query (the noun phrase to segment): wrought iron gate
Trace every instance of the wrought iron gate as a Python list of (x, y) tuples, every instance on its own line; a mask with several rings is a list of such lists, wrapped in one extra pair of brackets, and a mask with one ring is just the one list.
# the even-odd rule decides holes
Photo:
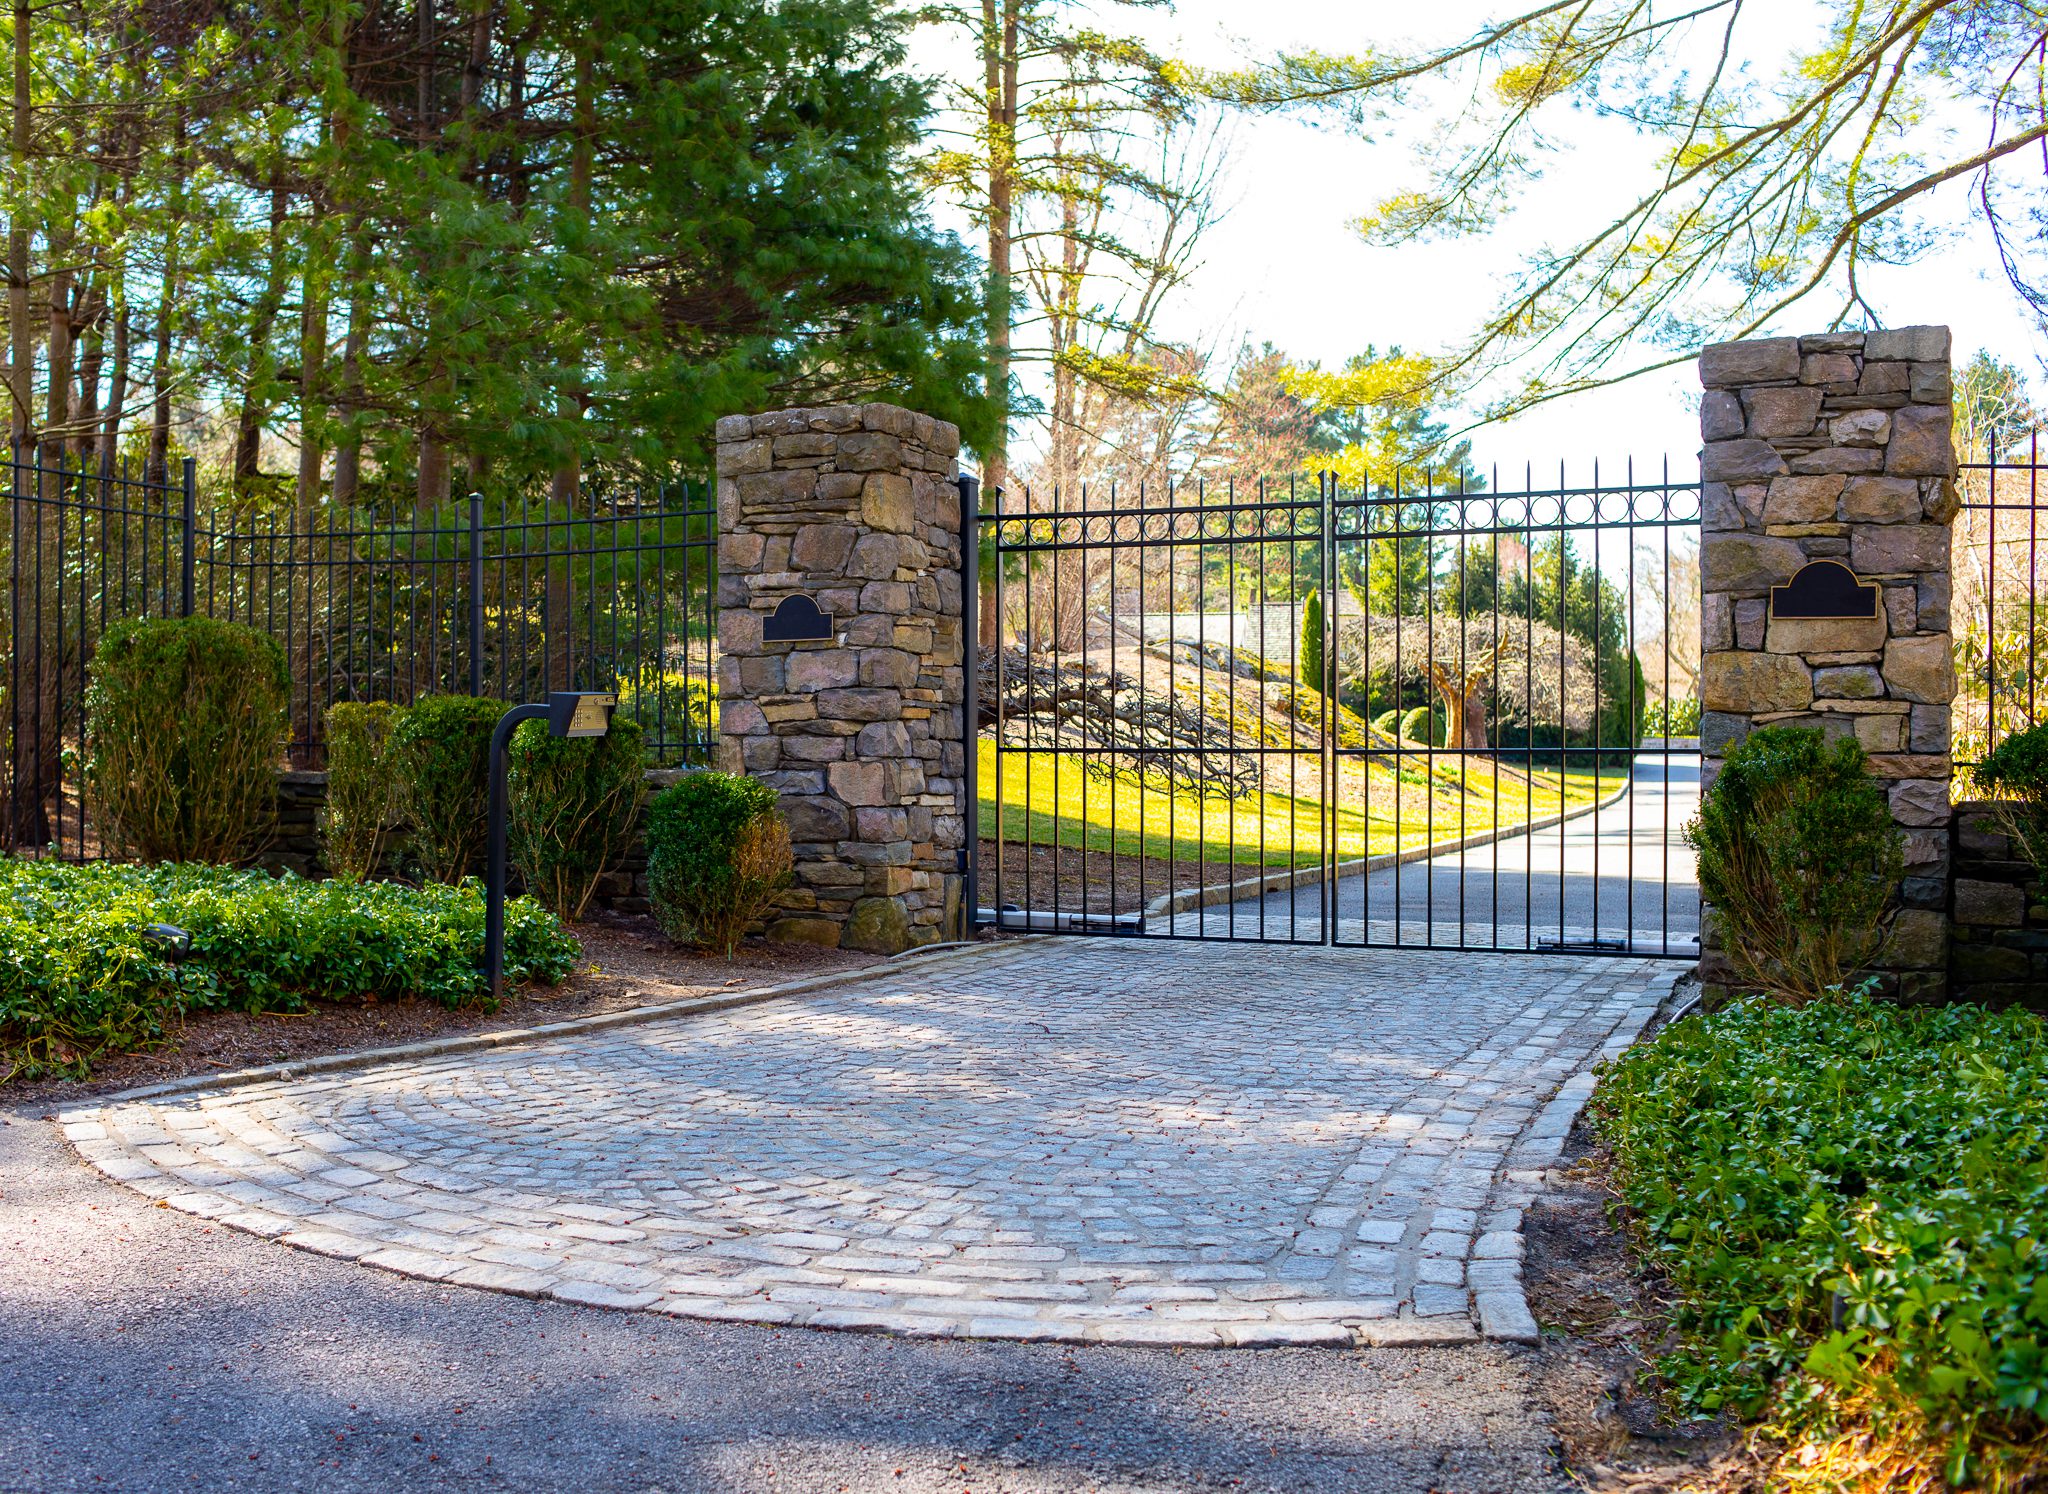
[(1697, 891), (1681, 833), (1698, 786), (1697, 730), (1670, 703), (1695, 696), (1698, 665), (1698, 481), (1600, 479), (1583, 486), (1405, 480), (1362, 492), (1328, 474), (1246, 485), (1185, 482), (1156, 490), (1000, 495), (978, 522), (982, 650), (977, 684), (979, 844), (971, 849), (983, 923), (1060, 932), (1261, 942), (1690, 955), (1697, 949)]

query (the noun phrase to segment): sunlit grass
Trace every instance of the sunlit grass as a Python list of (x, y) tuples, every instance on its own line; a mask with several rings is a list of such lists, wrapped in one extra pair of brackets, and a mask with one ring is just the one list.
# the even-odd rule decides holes
[[(1274, 869), (1319, 863), (1323, 855), (1324, 810), (1318, 794), (1265, 792), (1234, 799), (1170, 790), (1162, 781), (1089, 770), (1078, 753), (1002, 751), (986, 737), (979, 744), (980, 833), (984, 840), (1083, 847), (1087, 850)], [(1345, 775), (1333, 820), (1335, 850), (1340, 860), (1403, 850), (1514, 826), (1584, 805), (1620, 786), (1627, 773), (1617, 766), (1561, 772), (1554, 768), (1498, 773), (1488, 760), (1438, 757), (1434, 774), (1425, 771), (1423, 758), (1399, 775), (1378, 759)], [(1300, 776), (1310, 787), (1321, 782), (1307, 756)]]

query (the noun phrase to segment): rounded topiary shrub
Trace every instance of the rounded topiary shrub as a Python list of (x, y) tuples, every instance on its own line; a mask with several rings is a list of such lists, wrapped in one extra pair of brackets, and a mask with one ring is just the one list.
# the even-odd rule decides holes
[(1400, 719), (1400, 736), (1410, 741), (1419, 744), (1442, 746), (1445, 740), (1443, 717), (1431, 707), (1418, 706), (1409, 710)]
[(1765, 726), (1730, 750), (1685, 837), (1697, 853), (1702, 897), (1721, 919), (1726, 953), (1745, 980), (1799, 1001), (1836, 987), (1876, 955), (1884, 941), (1883, 916), (1897, 895), (1903, 873), (1902, 839), (1883, 789), (1869, 773), (1863, 749), (1851, 738), (1828, 745), (1818, 730)]
[(644, 735), (638, 721), (614, 714), (607, 735), (591, 738), (555, 738), (541, 721), (528, 721), (515, 731), (507, 754), (510, 807), (509, 850), (530, 894), (559, 917), (572, 922), (580, 920), (601, 877), (617, 863), (630, 840), (643, 789), (645, 765)]
[(330, 874), (344, 880), (361, 881), (376, 872), (399, 815), (391, 739), (399, 712), (390, 702), (340, 702), (326, 711), (327, 793), (320, 817), (323, 862)]
[(767, 911), (773, 893), (788, 880), (792, 863), (789, 838), (772, 788), (751, 777), (715, 772), (697, 772), (657, 796), (649, 807), (646, 834), (650, 898), (657, 922), (671, 939), (719, 950), (729, 959), (749, 925)]
[(502, 701), (468, 696), (437, 695), (422, 697), (401, 713), (391, 735), (391, 749), (400, 807), (409, 830), (412, 855), (426, 880), (455, 884), (476, 868), (487, 834), (489, 742), (494, 729), (508, 708)]
[(232, 862), (255, 851), (276, 817), (278, 769), (288, 725), (290, 678), (285, 652), (273, 638), (243, 624), (203, 617), (133, 620), (109, 628), (93, 656), (87, 693), (85, 786), (93, 822), (108, 852), (141, 861)]

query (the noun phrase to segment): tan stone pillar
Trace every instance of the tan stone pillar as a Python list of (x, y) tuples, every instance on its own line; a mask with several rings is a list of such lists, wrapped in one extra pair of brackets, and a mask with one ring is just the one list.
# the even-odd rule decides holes
[[(720, 766), (752, 774), (777, 788), (795, 848), (796, 876), (769, 922), (768, 936), (889, 953), (952, 936), (958, 925), (964, 776), (958, 433), (952, 425), (893, 406), (869, 403), (728, 417), (718, 422)], [(824, 635), (772, 642), (777, 632)]]
[[(1733, 342), (1706, 348), (1699, 359), (1703, 450), (1702, 627), (1703, 778), (1710, 783), (1724, 753), (1754, 726), (1777, 723), (1821, 727), (1831, 738), (1854, 735), (1867, 749), (1873, 772), (1886, 781), (1895, 818), (1905, 831), (1906, 878), (1885, 973), (1886, 983), (1906, 999), (1934, 999), (1944, 991), (1948, 941), (1950, 706), (1955, 690), (1950, 622), (1950, 524), (1958, 510), (1951, 432), (1950, 335), (1944, 327)], [(1710, 923), (1703, 937), (1702, 976), (1710, 987), (1733, 979)], [(1788, 617), (1801, 610), (1852, 614), (1868, 603), (1873, 616)], [(1840, 592), (1847, 605), (1801, 605)], [(1793, 594), (1772, 594), (1806, 570)], [(1847, 566), (1854, 580), (1815, 562)]]

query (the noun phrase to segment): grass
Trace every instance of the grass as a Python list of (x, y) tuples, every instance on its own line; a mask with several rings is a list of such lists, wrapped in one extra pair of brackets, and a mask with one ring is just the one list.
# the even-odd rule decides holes
[[(980, 835), (991, 840), (998, 836), (998, 810), (1003, 840), (1184, 861), (1202, 860), (1269, 870), (1318, 864), (1324, 853), (1320, 779), (1312, 754), (1301, 757), (1293, 780), (1304, 785), (1301, 793), (1264, 792), (1233, 800), (1173, 790), (1156, 780), (1089, 770), (1077, 754), (1004, 750), (999, 756), (993, 740), (979, 742)], [(1420, 758), (1397, 773), (1382, 760), (1345, 771), (1334, 817), (1335, 852), (1343, 859), (1403, 850), (1517, 825), (1592, 803), (1627, 776), (1620, 767), (1567, 771), (1497, 772), (1491, 761), (1438, 757), (1432, 773)]]

